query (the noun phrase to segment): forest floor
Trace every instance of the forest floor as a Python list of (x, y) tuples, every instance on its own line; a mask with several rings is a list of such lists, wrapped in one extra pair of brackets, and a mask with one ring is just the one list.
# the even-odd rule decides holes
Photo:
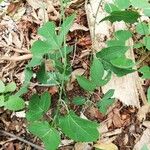
[[(38, 39), (37, 30), (41, 25), (44, 22), (49, 20), (59, 23), (60, 7), (58, 3), (46, 3), (49, 5), (49, 9), (44, 9), (41, 5), (42, 0), (37, 2), (37, 0), (19, 0), (21, 1), (11, 2), (7, 1), (0, 4), (0, 75), (0, 79), (7, 83), (13, 81), (17, 84), (17, 91), (21, 86), (24, 79), (24, 67), (31, 58), (30, 48), (33, 42)], [(139, 142), (142, 136), (150, 133), (150, 113), (145, 114), (141, 110), (140, 118), (144, 114), (144, 120), (139, 120), (139, 109), (124, 105), (118, 100), (110, 109), (109, 113), (105, 116), (99, 112), (99, 110), (93, 106), (90, 107), (72, 106), (76, 113), (80, 114), (82, 113), (88, 119), (96, 121), (101, 124), (101, 133), (102, 135), (99, 141), (104, 143), (109, 141), (118, 147), (119, 150), (132, 150), (137, 142)], [(92, 47), (92, 43), (91, 39), (84, 6), (84, 0), (74, 0), (66, 10), (66, 15), (72, 14), (74, 12), (77, 14), (75, 23), (70, 32), (67, 38), (67, 43), (74, 46), (75, 48), (74, 54), (70, 55), (70, 60), (73, 61), (73, 74), (82, 74), (88, 66), (89, 62), (89, 54)], [(13, 112), (0, 108), (0, 150), (30, 150), (36, 149), (17, 138), (19, 137), (36, 145), (43, 146), (40, 140), (29, 133), (26, 129), (25, 111)], [(88, 150), (93, 149), (93, 143), (75, 143), (74, 141), (64, 138), (61, 145), (60, 150)], [(41, 93), (44, 91), (49, 91), (57, 99), (57, 90), (54, 86), (53, 88), (38, 87), (35, 81), (33, 81), (28, 92), (23, 97), (27, 103), (33, 93)], [(75, 96), (84, 96), (86, 94), (75, 81), (68, 83), (68, 90), (67, 94), (70, 100)], [(104, 94), (101, 91), (96, 91), (95, 95), (91, 98), (94, 103)], [(145, 92), (150, 85), (150, 80), (145, 80), (143, 83), (143, 87)], [(136, 53), (136, 59), (140, 59), (142, 54)], [(146, 62), (147, 60), (142, 63), (150, 64), (150, 62)], [(9, 137), (7, 133), (11, 134)]]

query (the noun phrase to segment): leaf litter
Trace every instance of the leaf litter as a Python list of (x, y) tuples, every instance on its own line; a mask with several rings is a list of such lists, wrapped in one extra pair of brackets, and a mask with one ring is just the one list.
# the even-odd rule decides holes
[[(24, 68), (26, 63), (32, 56), (29, 49), (30, 49), (32, 43), (39, 38), (37, 34), (37, 28), (42, 25), (42, 23), (48, 20), (52, 20), (57, 23), (60, 18), (60, 14), (59, 9), (60, 5), (58, 2), (46, 1), (45, 2), (38, 0), (19, 1), (15, 2), (7, 1), (6, 0), (0, 5), (3, 9), (2, 8), (0, 12), (1, 23), (0, 24), (1, 29), (0, 30), (0, 58), (0, 70), (1, 68), (0, 78), (7, 83), (8, 82), (15, 81), (19, 90), (21, 85), (24, 78)], [(64, 137), (62, 145), (59, 149), (66, 150), (72, 149), (79, 150), (89, 150), (93, 147), (101, 148), (109, 150), (111, 146), (111, 150), (115, 150), (119, 149), (124, 150), (128, 149), (128, 147), (133, 148), (139, 147), (137, 141), (141, 141), (140, 145), (143, 145), (142, 139), (146, 139), (144, 134), (149, 134), (148, 131), (149, 126), (148, 117), (148, 111), (143, 108), (142, 112), (137, 117), (137, 111), (141, 111), (134, 108), (125, 106), (120, 102), (118, 100), (110, 110), (106, 116), (98, 112), (94, 105), (90, 109), (85, 107), (77, 106), (72, 106), (76, 113), (79, 114), (83, 112), (86, 117), (91, 120), (95, 120), (102, 123), (105, 128), (104, 132), (102, 132), (102, 137), (97, 141), (95, 145), (92, 143), (76, 143), (73, 141), (66, 141), (69, 140)], [(75, 23), (71, 29), (71, 32), (68, 37), (68, 43), (71, 45), (76, 44), (77, 48), (74, 56), (70, 56), (73, 61), (73, 68), (72, 77), (68, 87), (68, 96), (70, 100), (75, 96), (86, 96), (88, 97), (87, 93), (81, 90), (75, 81), (76, 75), (89, 74), (89, 66), (88, 55), (90, 54), (91, 44), (92, 44), (90, 36), (89, 29), (87, 24), (85, 11), (83, 6), (84, 2), (79, 0), (76, 0), (71, 2), (66, 13), (76, 11), (78, 16)], [(39, 145), (43, 144), (36, 138), (32, 137), (26, 130), (26, 122), (23, 118), (24, 118), (24, 112), (16, 112), (15, 114), (11, 114), (11, 112), (4, 110), (0, 107), (0, 128), (8, 132), (13, 132), (16, 136), (20, 136)], [(5, 136), (0, 136), (0, 147), (3, 149), (19, 149), (31, 149), (31, 147), (25, 144)], [(35, 91), (39, 90), (43, 92), (47, 90), (47, 88), (39, 87), (34, 80), (32, 84), (36, 84), (31, 89), (25, 96), (27, 101)], [(53, 88), (49, 88), (48, 90), (52, 95), (57, 96), (57, 88), (55, 87)], [(95, 94), (102, 96), (102, 93), (97, 90)], [(95, 103), (96, 98), (93, 98), (93, 103)], [(145, 121), (142, 123), (143, 119)], [(145, 106), (146, 108), (149, 106)], [(48, 113), (50, 113), (51, 109)]]

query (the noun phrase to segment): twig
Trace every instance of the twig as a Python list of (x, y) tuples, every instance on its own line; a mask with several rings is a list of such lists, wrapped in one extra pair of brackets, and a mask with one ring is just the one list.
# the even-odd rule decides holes
[(2, 130), (0, 130), (0, 133), (7, 136), (14, 138), (18, 140), (31, 146), (39, 150), (44, 150), (44, 148), (40, 146), (34, 144), (20, 137), (18, 137), (15, 135)]
[(8, 57), (10, 56), (5, 56), (0, 59), (2, 60), (15, 61), (20, 61), (27, 60), (32, 58), (32, 54), (27, 54), (26, 55), (18, 56), (17, 57), (15, 56), (10, 57), (12, 56)]

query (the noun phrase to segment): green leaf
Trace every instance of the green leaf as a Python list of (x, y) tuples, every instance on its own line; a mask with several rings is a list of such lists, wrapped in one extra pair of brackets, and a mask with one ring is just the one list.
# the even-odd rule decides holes
[(106, 114), (109, 107), (114, 103), (115, 99), (110, 97), (114, 96), (113, 95), (114, 93), (114, 89), (113, 91), (112, 89), (108, 91), (104, 96), (97, 104), (98, 107), (101, 113), (102, 112), (104, 114)]
[(119, 30), (115, 32), (115, 37), (117, 40), (124, 41), (124, 42), (130, 38), (132, 37), (132, 33), (130, 31), (126, 30)]
[(33, 95), (31, 99), (30, 100), (28, 109), (29, 107), (29, 109), (26, 114), (26, 117), (28, 121), (33, 121), (37, 120), (41, 118), (43, 114), (47, 112), (51, 104), (51, 98), (49, 93), (47, 92), (45, 92), (45, 93), (40, 96), (42, 97), (40, 97), (37, 95)]
[(136, 26), (136, 32), (142, 35), (146, 35), (149, 34), (149, 30), (148, 25), (144, 22), (140, 23), (139, 22)]
[(10, 92), (14, 92), (16, 90), (16, 86), (15, 82), (10, 82), (12, 83), (8, 83), (5, 88), (5, 93)]
[(85, 104), (86, 100), (84, 97), (74, 97), (72, 103), (73, 101), (73, 104), (77, 105), (81, 105)]
[(139, 69), (139, 72), (143, 74), (142, 78), (146, 79), (150, 79), (150, 67), (148, 66), (143, 66), (143, 67)]
[(149, 105), (150, 103), (150, 86), (147, 91), (147, 98)]
[(59, 34), (58, 39), (60, 46), (64, 40), (64, 39), (69, 31), (71, 27), (72, 26), (75, 19), (75, 14), (72, 15), (66, 18), (61, 26), (60, 34)]
[(4, 93), (5, 89), (5, 87), (4, 83), (0, 80), (0, 93)]
[(60, 143), (60, 136), (57, 130), (51, 127), (48, 122), (44, 121), (46, 122), (35, 122), (29, 125), (28, 128), (30, 132), (42, 140), (44, 144), (46, 150), (56, 150), (58, 147)]
[(50, 52), (51, 48), (51, 47), (47, 42), (39, 40), (38, 40), (34, 42), (31, 48), (31, 51), (33, 55), (40, 55), (40, 56)]
[(150, 17), (150, 5), (148, 8), (144, 8), (144, 14), (149, 17)]
[(144, 144), (141, 150), (149, 150), (146, 144)]
[(131, 11), (115, 11), (113, 12), (108, 16), (101, 20), (100, 22), (107, 20), (108, 20), (112, 23), (118, 21), (123, 21), (127, 23), (133, 23), (137, 22), (137, 20), (140, 16), (137, 12)]
[(107, 74), (102, 78), (104, 79), (100, 79), (99, 84), (96, 86), (104, 86), (105, 85), (110, 81), (112, 73), (110, 72), (112, 71), (108, 71)]
[(105, 66), (105, 67), (107, 70), (111, 70), (113, 72), (119, 77), (121, 77), (130, 73), (134, 72), (136, 70), (131, 69), (127, 69), (119, 68), (114, 66), (110, 63), (105, 61), (106, 62), (103, 62)]
[(40, 65), (41, 65), (43, 59), (43, 55), (33, 55), (32, 59), (31, 60), (28, 64), (27, 67), (32, 68), (30, 67), (34, 67)]
[(49, 22), (45, 23), (40, 29), (39, 27), (38, 34), (39, 34), (43, 36), (43, 38), (44, 36), (46, 40), (52, 49), (59, 49), (59, 45), (57, 40), (57, 36), (55, 30), (55, 24), (52, 22)]
[(148, 2), (148, 0), (129, 0), (131, 1), (131, 5), (138, 8), (148, 8), (150, 5)]
[(67, 116), (60, 118), (59, 123), (60, 129), (61, 127), (62, 132), (70, 138), (76, 141), (85, 142), (89, 142), (96, 141), (99, 137), (99, 133), (97, 129), (98, 125), (94, 122), (87, 120), (81, 118), (74, 114), (75, 113), (71, 111)]
[(138, 42), (140, 43), (135, 43), (133, 47), (137, 49), (143, 47), (144, 45), (145, 44)]
[(130, 5), (130, 0), (115, 0), (114, 4), (116, 5), (121, 9), (127, 9)]
[(103, 100), (111, 98), (114, 94), (115, 90), (113, 89), (111, 89), (105, 93), (102, 99)]
[(90, 91), (94, 91), (96, 89), (96, 85), (91, 81), (87, 79), (83, 76), (78, 76), (77, 79), (78, 82), (81, 87), (85, 90)]
[(30, 83), (30, 81), (32, 77), (33, 73), (32, 70), (31, 70), (28, 68), (26, 68), (24, 72), (25, 72), (24, 75), (25, 73), (25, 77), (24, 82), (21, 88), (20, 89), (20, 90), (14, 95), (18, 97), (22, 95), (28, 91), (28, 87)]
[(149, 51), (150, 49), (150, 36), (147, 36), (143, 38), (144, 42), (144, 44)]
[(98, 58), (95, 57), (93, 60), (90, 70), (90, 74), (91, 80), (95, 85), (99, 85), (100, 84), (100, 80), (102, 79), (104, 74), (104, 70), (103, 65)]
[(109, 61), (113, 59), (115, 59), (119, 57), (123, 56), (128, 49), (128, 47), (126, 46), (112, 46), (114, 47), (110, 47), (102, 49), (101, 51), (96, 54), (97, 57), (103, 59), (107, 61)]
[(10, 96), (6, 102), (4, 104), (5, 108), (13, 111), (17, 111), (21, 110), (25, 107), (25, 103), (23, 99), (14, 95)]
[(38, 81), (43, 84), (46, 84), (48, 79), (48, 75), (45, 69), (45, 65), (43, 62), (42, 64), (39, 71), (38, 70), (37, 77)]
[(110, 13), (114, 11), (119, 11), (119, 8), (113, 4), (109, 3), (106, 3), (104, 8), (107, 13)]
[(3, 107), (4, 106), (4, 102), (5, 100), (4, 95), (0, 95), (0, 107)]
[(110, 40), (106, 42), (106, 43), (108, 47), (119, 46), (125, 46), (125, 41), (119, 40)]
[(130, 68), (131, 68), (135, 65), (134, 64), (132, 60), (127, 58), (124, 56), (123, 57), (119, 57), (110, 61), (112, 65), (114, 65), (116, 67), (125, 69)]

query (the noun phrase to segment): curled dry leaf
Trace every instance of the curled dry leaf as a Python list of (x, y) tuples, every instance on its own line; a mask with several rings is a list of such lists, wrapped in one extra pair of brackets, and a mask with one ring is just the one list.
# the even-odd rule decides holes
[(81, 68), (74, 70), (71, 75), (71, 83), (75, 81), (77, 76), (80, 76), (84, 74), (85, 70)]
[(106, 150), (118, 150), (118, 148), (115, 144), (111, 143), (97, 143), (99, 144), (95, 144), (94, 147), (99, 149)]
[(86, 27), (82, 25), (75, 23), (74, 23), (70, 29), (71, 33), (72, 32), (76, 30), (80, 30), (86, 31), (90, 30)]

